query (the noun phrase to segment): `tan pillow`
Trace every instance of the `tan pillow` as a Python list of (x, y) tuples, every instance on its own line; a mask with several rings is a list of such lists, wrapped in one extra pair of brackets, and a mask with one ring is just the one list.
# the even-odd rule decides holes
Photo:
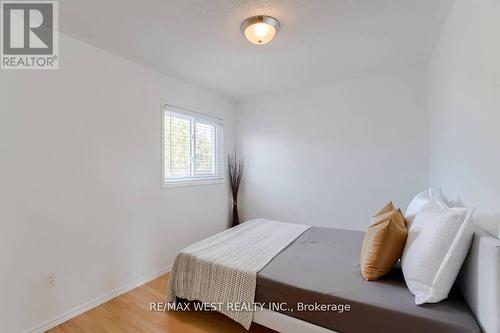
[(363, 277), (367, 280), (376, 280), (389, 272), (401, 257), (407, 237), (407, 231), (404, 218), (400, 210), (395, 208), (391, 201), (385, 207), (373, 216), (371, 225), (365, 235), (361, 251), (361, 272)]

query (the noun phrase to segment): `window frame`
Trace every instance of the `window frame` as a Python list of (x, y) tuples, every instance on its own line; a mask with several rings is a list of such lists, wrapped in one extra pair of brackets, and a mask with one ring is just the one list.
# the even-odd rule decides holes
[[(225, 183), (224, 152), (224, 127), (223, 120), (212, 116), (168, 104), (162, 104), (162, 109), (161, 113), (162, 119), (162, 141), (161, 145), (162, 151), (162, 188), (168, 188), (190, 186)], [(191, 134), (190, 143), (191, 173), (193, 176), (185, 177), (178, 177), (167, 180), (166, 171), (166, 112), (171, 112), (186, 120), (190, 120)], [(194, 127), (196, 127), (196, 123), (211, 125), (215, 127), (216, 131), (221, 130), (219, 141), (218, 133), (215, 134), (216, 145), (215, 143), (215, 164), (220, 158), (220, 175), (210, 176), (194, 176), (196, 147), (194, 135), (195, 137)]]

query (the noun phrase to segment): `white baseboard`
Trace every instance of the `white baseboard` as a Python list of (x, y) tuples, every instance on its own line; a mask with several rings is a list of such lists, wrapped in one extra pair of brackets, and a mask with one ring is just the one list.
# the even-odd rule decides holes
[(171, 265), (170, 265), (158, 271), (145, 276), (123, 287), (117, 289), (85, 303), (61, 314), (37, 326), (25, 331), (25, 333), (42, 333), (91, 309), (125, 293), (131, 290), (149, 282), (171, 271)]

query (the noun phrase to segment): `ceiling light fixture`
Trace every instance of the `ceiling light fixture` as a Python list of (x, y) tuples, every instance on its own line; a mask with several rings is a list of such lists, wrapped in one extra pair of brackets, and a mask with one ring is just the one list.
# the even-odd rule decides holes
[(275, 36), (278, 32), (280, 27), (280, 23), (273, 17), (267, 16), (257, 15), (259, 16), (254, 16), (247, 19), (241, 24), (241, 31), (250, 42), (254, 44), (261, 45), (269, 43)]

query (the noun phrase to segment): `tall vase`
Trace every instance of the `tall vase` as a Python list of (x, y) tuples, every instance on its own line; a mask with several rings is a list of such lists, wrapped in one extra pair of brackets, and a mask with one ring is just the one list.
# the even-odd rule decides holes
[(239, 223), (238, 209), (237, 205), (237, 201), (235, 200), (233, 200), (232, 220), (232, 222), (231, 226), (233, 227), (238, 225)]

